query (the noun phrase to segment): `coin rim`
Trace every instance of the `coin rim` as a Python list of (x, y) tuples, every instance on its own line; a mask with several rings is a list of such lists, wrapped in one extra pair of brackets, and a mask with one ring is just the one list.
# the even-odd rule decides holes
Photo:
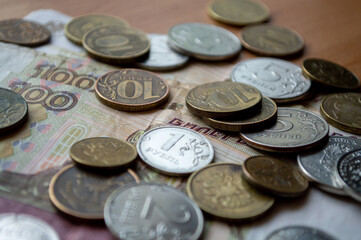
[(291, 226), (286, 226), (275, 229), (266, 236), (265, 240), (272, 240), (271, 237), (272, 237), (277, 233), (283, 230), (285, 230), (291, 228), (303, 229), (307, 229), (311, 231), (315, 231), (322, 233), (323, 235), (328, 237), (329, 238), (324, 240), (337, 240), (334, 237), (325, 232), (321, 229), (315, 228), (313, 226), (297, 225), (289, 225)]

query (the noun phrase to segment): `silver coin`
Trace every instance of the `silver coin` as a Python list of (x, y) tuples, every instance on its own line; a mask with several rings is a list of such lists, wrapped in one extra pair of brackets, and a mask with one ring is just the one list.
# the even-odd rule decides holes
[(334, 237), (318, 229), (313, 228), (304, 226), (286, 226), (288, 227), (281, 228), (276, 230), (270, 234), (264, 239), (266, 240), (318, 240), (337, 240)]
[(320, 149), (314, 151), (302, 153), (297, 155), (298, 164), (300, 168), (303, 173), (308, 179), (317, 183), (317, 186), (326, 191), (342, 195), (345, 195), (343, 188), (336, 180), (336, 167), (338, 159), (343, 155), (354, 150), (361, 148), (361, 139), (350, 138), (348, 137), (330, 136), (327, 145)]
[(30, 240), (28, 239), (37, 240), (59, 240), (58, 236), (54, 229), (47, 223), (33, 216), (24, 214), (7, 213), (0, 215), (0, 239), (5, 240)]
[(200, 59), (209, 60), (222, 60), (234, 57), (236, 55), (241, 51), (241, 43), (238, 37), (231, 32), (225, 29), (212, 25), (200, 23), (186, 23), (176, 25), (171, 28), (168, 33), (169, 46), (176, 50)]
[(168, 45), (167, 40), (168, 42), (168, 36), (163, 34), (149, 34), (147, 35), (151, 42), (151, 46), (148, 58), (142, 61), (138, 61), (137, 64), (139, 67), (150, 70), (160, 71), (171, 70), (179, 68), (185, 65), (189, 61), (189, 56), (181, 54), (181, 53), (173, 51)]
[(198, 239), (203, 230), (204, 221), (202, 213), (198, 206), (184, 194), (177, 190), (166, 185), (155, 183), (141, 183), (139, 184), (129, 184), (122, 187), (117, 190), (107, 199), (104, 210), (105, 221), (107, 226), (114, 235), (121, 239), (132, 240), (144, 239), (149, 240), (193, 240)]
[(257, 58), (253, 59), (242, 61), (235, 66), (232, 71), (231, 76), (232, 81), (249, 84), (259, 89), (263, 95), (268, 97), (277, 102), (288, 102), (298, 100), (302, 98), (307, 94), (311, 87), (311, 81), (303, 76), (301, 68), (294, 64), (283, 60), (272, 58)]
[(242, 139), (248, 144), (256, 148), (267, 151), (278, 152), (295, 152), (313, 147), (325, 140), (328, 135), (329, 127), (326, 121), (320, 116), (314, 113), (308, 111), (295, 108), (291, 108), (279, 107), (277, 115), (277, 120), (276, 124), (269, 128), (257, 132), (247, 133), (241, 133)]
[(165, 126), (153, 129), (143, 134), (137, 142), (137, 150), (140, 157), (143, 161), (152, 167), (166, 174), (176, 175), (189, 174), (202, 168), (207, 165), (213, 160), (214, 154), (214, 150), (210, 141), (200, 134), (192, 130), (186, 128), (170, 126), (172, 127)]

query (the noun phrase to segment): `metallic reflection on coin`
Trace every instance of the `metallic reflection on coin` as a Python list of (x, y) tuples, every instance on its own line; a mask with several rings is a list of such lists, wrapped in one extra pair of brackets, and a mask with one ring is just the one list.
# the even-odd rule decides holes
[(165, 126), (153, 129), (143, 134), (137, 142), (137, 150), (139, 155), (142, 160), (152, 167), (164, 173), (174, 175), (189, 174), (209, 164), (214, 159), (214, 150), (212, 144), (207, 138), (192, 130), (186, 128), (170, 126), (172, 127)]
[(133, 184), (129, 184), (115, 191), (108, 199), (105, 205), (104, 212), (105, 220), (106, 224), (112, 233), (120, 239), (133, 240), (145, 239), (150, 240), (170, 239), (185, 240), (194, 240), (198, 239), (203, 230), (204, 221), (202, 213), (198, 206), (184, 194), (177, 190), (166, 185), (155, 183), (141, 183), (137, 185)]
[(318, 229), (313, 228), (305, 226), (286, 226), (288, 227), (281, 228), (276, 230), (266, 237), (265, 240), (335, 240), (337, 239), (324, 232)]

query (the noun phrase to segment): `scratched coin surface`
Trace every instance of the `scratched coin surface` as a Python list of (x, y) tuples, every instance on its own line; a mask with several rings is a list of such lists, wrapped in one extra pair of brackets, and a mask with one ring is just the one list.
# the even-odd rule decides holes
[(70, 149), (70, 157), (78, 163), (89, 166), (94, 167), (117, 167), (121, 166), (126, 165), (135, 160), (137, 156), (136, 148), (132, 145), (126, 142), (122, 141), (118, 139), (106, 137), (95, 137), (81, 140), (72, 145)]
[(260, 90), (263, 95), (269, 97), (277, 102), (289, 102), (299, 100), (306, 96), (311, 88), (311, 81), (303, 76), (301, 68), (290, 62), (273, 58), (256, 58), (248, 60), (242, 61), (235, 66), (232, 71), (231, 76), (232, 81), (235, 82), (245, 83), (253, 86)]
[(105, 205), (104, 212), (106, 225), (115, 236), (120, 239), (135, 240), (143, 239), (152, 240), (168, 239), (187, 240), (197, 240), (203, 231), (204, 221), (202, 213), (198, 206), (183, 193), (167, 185), (155, 183), (142, 183), (138, 184), (129, 184), (116, 190), (108, 199)]
[(141, 136), (137, 143), (137, 150), (140, 157), (143, 161), (152, 167), (164, 173), (174, 175), (189, 174), (209, 164), (214, 159), (214, 150), (210, 141), (198, 132), (186, 128), (170, 126), (165, 126), (149, 130)]
[(208, 24), (198, 23), (186, 23), (173, 26), (168, 33), (168, 40), (171, 47), (176, 50), (200, 59), (209, 60), (222, 60), (231, 58), (237, 55), (241, 49), (241, 43), (237, 36), (236, 36), (231, 32), (223, 28)]
[(191, 112), (200, 116), (214, 118), (221, 118), (247, 112), (251, 112), (255, 110), (259, 110), (261, 106), (262, 95), (258, 89), (247, 84), (232, 82), (212, 82), (197, 86), (189, 91), (186, 97), (186, 105)]
[(296, 32), (288, 28), (280, 26), (267, 24), (258, 24), (256, 25), (248, 26), (243, 29), (241, 33), (241, 41), (245, 48), (249, 50), (262, 55), (271, 56), (276, 56), (278, 57), (296, 54), (301, 51), (304, 47), (304, 41), (302, 37)]
[(0, 215), (0, 239), (5, 240), (30, 240), (28, 239), (36, 240), (58, 240), (60, 239), (58, 235), (54, 229), (50, 225), (44, 221), (38, 218), (31, 215), (26, 214), (4, 213)]
[(332, 94), (325, 97), (324, 98), (321, 104), (320, 109), (321, 114), (328, 123), (335, 127), (344, 131), (356, 134), (361, 134), (361, 93), (353, 93), (349, 92), (347, 93), (342, 93)]
[(126, 111), (141, 111), (151, 109), (164, 103), (168, 99), (169, 93), (169, 86), (167, 82), (159, 76), (151, 72), (137, 69), (122, 69), (107, 73), (98, 79), (95, 84), (95, 90), (99, 100), (106, 105), (113, 108)]
[(306, 226), (288, 226), (276, 230), (270, 234), (264, 239), (267, 240), (318, 240), (335, 240), (337, 239), (332, 236), (331, 236), (327, 233), (324, 232), (319, 229), (313, 228)]
[(83, 169), (73, 164), (70, 164), (59, 171), (51, 180), (49, 188), (49, 195), (52, 202), (58, 209), (68, 214), (79, 218), (88, 219), (103, 219), (104, 206), (107, 199), (113, 191), (129, 183), (139, 182), (137, 175), (131, 170), (121, 172), (112, 174), (100, 174), (96, 172)]
[(311, 148), (320, 144), (327, 139), (328, 135), (329, 127), (326, 121), (322, 119), (322, 117), (314, 113), (304, 110), (293, 108), (279, 107), (278, 110), (276, 124), (269, 128), (255, 132), (245, 133), (241, 133), (241, 136), (244, 141), (251, 146), (262, 150), (274, 152), (296, 152), (302, 150)]

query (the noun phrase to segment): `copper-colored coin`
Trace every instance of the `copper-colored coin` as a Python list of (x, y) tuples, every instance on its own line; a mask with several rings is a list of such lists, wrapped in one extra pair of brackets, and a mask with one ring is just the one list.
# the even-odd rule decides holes
[(188, 180), (187, 185), (187, 193), (189, 197), (195, 201), (202, 210), (213, 215), (221, 218), (239, 220), (253, 218), (267, 211), (274, 204), (274, 198), (264, 195), (253, 188), (246, 182), (242, 176), (242, 165), (231, 163), (217, 163), (215, 164), (211, 164), (192, 174)]
[(338, 94), (327, 95), (323, 100), (320, 107), (320, 111), (323, 118), (330, 124), (335, 127), (344, 131), (356, 134), (361, 134), (361, 93), (336, 93)]
[(136, 159), (137, 155), (136, 148), (132, 145), (126, 142), (122, 141), (118, 139), (106, 137), (95, 137), (81, 140), (72, 145), (70, 149), (70, 157), (78, 163), (89, 166), (94, 167), (117, 167), (129, 164), (131, 162)]
[(123, 69), (110, 72), (102, 76), (96, 81), (95, 88), (96, 93), (101, 102), (110, 107), (121, 110), (128, 111), (139, 111), (151, 109), (162, 104), (167, 100), (169, 93), (169, 86), (166, 81), (154, 73), (143, 70), (135, 69)]
[(30, 46), (34, 46), (42, 44), (48, 42), (50, 38), (50, 32), (46, 28), (41, 25), (27, 20), (19, 19), (9, 19), (0, 21), (0, 41), (2, 41), (21, 45)]

